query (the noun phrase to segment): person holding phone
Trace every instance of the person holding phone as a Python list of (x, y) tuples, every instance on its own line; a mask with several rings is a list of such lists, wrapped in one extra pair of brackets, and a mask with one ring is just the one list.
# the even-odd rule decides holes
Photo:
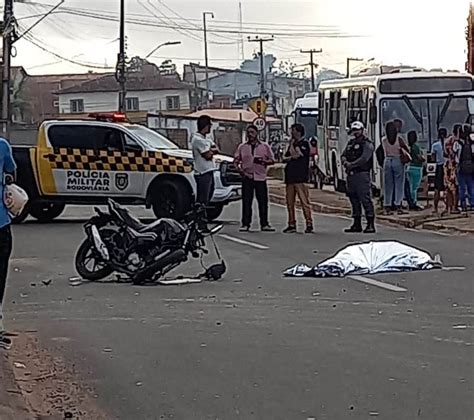
[(249, 232), (252, 222), (252, 207), (254, 196), (257, 198), (261, 231), (266, 232), (273, 232), (276, 230), (269, 224), (268, 211), (268, 204), (267, 167), (275, 163), (273, 153), (270, 146), (265, 142), (261, 141), (258, 136), (258, 129), (253, 125), (249, 125), (246, 131), (247, 141), (238, 147), (234, 157), (235, 163), (242, 175), (242, 225), (240, 229), (241, 232)]
[(305, 219), (306, 225), (305, 233), (313, 233), (312, 210), (309, 197), (309, 191), (308, 187), (310, 166), (310, 144), (305, 138), (305, 130), (303, 125), (299, 124), (294, 124), (291, 128), (291, 136), (290, 145), (283, 159), (286, 163), (285, 172), (286, 196), (288, 215), (288, 224), (283, 233), (296, 233), (296, 195), (299, 198)]

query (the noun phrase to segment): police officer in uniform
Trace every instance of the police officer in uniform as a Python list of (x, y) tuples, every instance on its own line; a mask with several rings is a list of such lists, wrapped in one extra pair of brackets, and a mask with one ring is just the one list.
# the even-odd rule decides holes
[(350, 233), (362, 232), (362, 207), (364, 207), (367, 225), (363, 233), (375, 233), (375, 218), (374, 207), (371, 195), (371, 172), (373, 168), (373, 164), (374, 144), (364, 135), (364, 124), (359, 121), (352, 122), (350, 133), (353, 136), (348, 143), (342, 155), (342, 162), (347, 174), (347, 194), (350, 200), (352, 208), (353, 225), (344, 231)]

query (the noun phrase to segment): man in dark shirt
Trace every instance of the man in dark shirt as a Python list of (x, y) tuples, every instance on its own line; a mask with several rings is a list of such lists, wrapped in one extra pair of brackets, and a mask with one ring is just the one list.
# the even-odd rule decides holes
[(285, 171), (286, 197), (288, 213), (288, 227), (282, 232), (287, 233), (296, 233), (296, 212), (295, 208), (296, 200), (296, 195), (299, 198), (306, 222), (306, 228), (305, 233), (313, 233), (312, 211), (309, 199), (309, 192), (307, 184), (309, 180), (310, 158), (310, 143), (304, 138), (305, 134), (304, 127), (300, 124), (294, 124), (291, 128), (291, 136), (290, 145), (285, 155), (284, 160), (286, 163)]

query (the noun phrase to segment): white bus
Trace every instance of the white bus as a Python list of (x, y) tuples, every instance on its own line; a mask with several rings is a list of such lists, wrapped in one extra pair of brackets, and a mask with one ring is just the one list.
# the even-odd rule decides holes
[(306, 93), (304, 97), (296, 99), (295, 104), (293, 111), (293, 119), (294, 123), (302, 124), (305, 128), (305, 132), (308, 139), (312, 137), (316, 137), (317, 118), (318, 112), (318, 94), (319, 93), (315, 92)]
[[(305, 131), (305, 136), (307, 139), (316, 138), (318, 141), (318, 156), (324, 156), (324, 147), (320, 144), (323, 142), (319, 139), (317, 128), (318, 124), (319, 102), (319, 92), (309, 92), (303, 97), (296, 100), (293, 112), (293, 122), (304, 125)], [(320, 170), (319, 174), (325, 176), (327, 171), (326, 160), (324, 159), (318, 159), (318, 169)]]
[[(419, 144), (426, 152), (430, 151), (432, 143), (436, 141), (438, 129), (444, 126), (451, 134), (454, 124), (464, 124), (470, 121), (470, 110), (474, 101), (473, 75), (459, 73), (425, 72), (412, 71), (408, 72), (363, 76), (322, 82), (319, 87), (319, 106), (317, 136), (320, 140), (321, 160), (325, 160), (326, 175), (331, 177), (337, 190), (343, 191), (345, 187), (345, 172), (341, 164), (341, 154), (349, 139), (348, 128), (353, 121), (360, 120), (366, 125), (368, 137), (374, 141), (377, 149), (384, 134), (385, 123), (401, 119), (402, 125), (401, 135), (406, 139), (407, 133), (413, 130), (417, 132)], [(375, 163), (373, 178), (374, 187), (380, 190), (382, 178), (381, 169)]]

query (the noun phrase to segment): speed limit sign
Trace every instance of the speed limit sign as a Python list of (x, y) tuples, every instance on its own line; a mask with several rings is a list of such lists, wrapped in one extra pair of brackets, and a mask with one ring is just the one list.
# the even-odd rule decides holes
[(259, 131), (263, 131), (264, 130), (266, 126), (266, 122), (264, 118), (258, 117), (255, 120), (254, 118), (253, 124), (256, 126)]

